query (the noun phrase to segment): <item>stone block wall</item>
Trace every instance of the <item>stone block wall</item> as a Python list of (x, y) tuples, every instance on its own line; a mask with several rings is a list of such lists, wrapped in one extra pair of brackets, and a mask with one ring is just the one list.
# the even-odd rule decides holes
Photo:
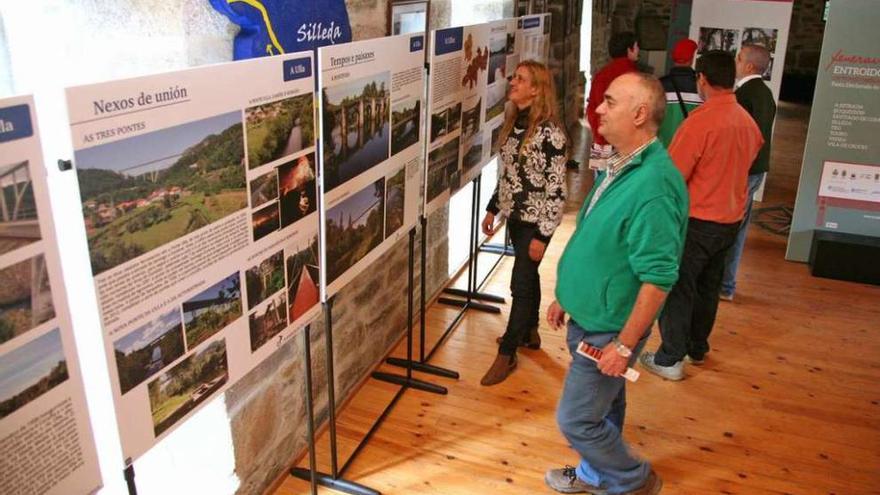
[(610, 60), (607, 50), (608, 42), (612, 32), (612, 15), (614, 8), (614, 3), (608, 0), (593, 0), (592, 5), (593, 10), (592, 15), (591, 46), (590, 44), (591, 56), (591, 74), (594, 74)]
[(784, 72), (788, 74), (798, 74), (815, 76), (817, 72), (824, 34), (825, 23), (822, 19), (825, 4), (825, 0), (795, 0), (793, 7)]
[(572, 0), (549, 0), (547, 7), (547, 12), (551, 13), (551, 45), (549, 66), (554, 75), (557, 91), (558, 101), (562, 107), (561, 112), (562, 120), (568, 128), (574, 127), (583, 116), (584, 108), (584, 80), (579, 68), (580, 44), (580, 30), (579, 21), (582, 13), (576, 9), (577, 2)]

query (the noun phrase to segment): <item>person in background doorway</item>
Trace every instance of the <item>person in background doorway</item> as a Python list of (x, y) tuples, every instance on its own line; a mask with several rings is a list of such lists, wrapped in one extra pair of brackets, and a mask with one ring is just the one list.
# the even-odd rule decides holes
[(737, 102), (733, 90), (735, 79), (735, 64), (733, 55), (724, 51), (711, 51), (702, 55), (696, 62), (698, 90), (705, 102), (684, 121), (677, 131), (669, 148), (669, 154), (687, 184), (690, 202), (687, 235), (678, 278), (658, 319), (662, 342), (657, 351), (643, 353), (639, 361), (645, 369), (668, 380), (684, 379), (684, 360), (686, 356), (692, 364), (701, 364), (709, 348), (708, 339), (714, 325), (719, 301), (718, 296), (727, 252), (734, 242), (745, 209), (748, 171), (763, 143), (760, 130), (748, 113)]
[(697, 43), (689, 39), (682, 39), (676, 43), (671, 54), (673, 65), (668, 74), (660, 79), (666, 93), (666, 113), (662, 124), (658, 132), (658, 138), (663, 145), (668, 148), (674, 134), (685, 118), (703, 102), (697, 91), (696, 82), (696, 74), (692, 67), (697, 47)]
[[(557, 411), (557, 420), (561, 431), (581, 459), (577, 466), (548, 470), (544, 481), (553, 489), (562, 493), (657, 495), (663, 483), (647, 462), (632, 455), (622, 437), (626, 406), (626, 386), (622, 374), (635, 362), (650, 333), (652, 325), (678, 275), (688, 216), (687, 190), (682, 177), (673, 164), (665, 148), (655, 138), (665, 111), (664, 91), (655, 76), (632, 72), (616, 79), (606, 91), (603, 104), (599, 106), (599, 130), (616, 149), (576, 217), (576, 229), (566, 246), (557, 266), (556, 299), (546, 312), (549, 325), (561, 328), (568, 313), (567, 346), (572, 358)], [(602, 350), (602, 357), (596, 363), (576, 351), (581, 342)]]
[(494, 235), (496, 215), (506, 217), (508, 233), (513, 245), (515, 257), (510, 286), (512, 299), (509, 318), (505, 333), (501, 338), (497, 357), (481, 380), (482, 385), (493, 385), (504, 381), (517, 365), (516, 355), (517, 347), (523, 345), (536, 349), (540, 347), (538, 325), (541, 291), (538, 268), (550, 239), (561, 220), (565, 197), (565, 166), (567, 159), (567, 141), (565, 132), (559, 120), (555, 89), (552, 75), (546, 67), (538, 62), (528, 60), (519, 63), (510, 82), (508, 100), (515, 105), (517, 111), (508, 114), (499, 135), (498, 143), (500, 160), (497, 187), (487, 206), (487, 212), (481, 224), (482, 230), (488, 236)]
[(748, 181), (748, 192), (746, 200), (745, 213), (734, 244), (727, 255), (720, 293), (721, 300), (732, 301), (736, 288), (736, 277), (745, 242), (752, 211), (753, 197), (760, 187), (769, 170), (771, 139), (776, 110), (776, 104), (772, 93), (761, 77), (770, 65), (770, 53), (765, 47), (758, 45), (743, 45), (736, 57), (736, 76), (735, 93), (737, 101), (752, 117), (760, 129), (764, 143), (749, 170)]
[(587, 116), (593, 139), (593, 144), (591, 150), (591, 158), (605, 159), (612, 154), (611, 147), (599, 130), (599, 116), (596, 111), (602, 102), (605, 92), (613, 81), (620, 75), (638, 70), (636, 64), (639, 54), (639, 47), (634, 32), (620, 32), (612, 35), (609, 41), (608, 48), (611, 60), (594, 75), (592, 79), (587, 108)]

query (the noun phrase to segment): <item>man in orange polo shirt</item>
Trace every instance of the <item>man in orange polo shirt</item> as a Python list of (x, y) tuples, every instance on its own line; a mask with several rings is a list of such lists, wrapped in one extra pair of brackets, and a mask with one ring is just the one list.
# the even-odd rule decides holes
[(677, 283), (670, 292), (659, 320), (662, 342), (656, 353), (644, 352), (640, 358), (641, 364), (649, 371), (669, 380), (684, 379), (684, 360), (700, 365), (709, 349), (708, 339), (715, 321), (719, 293), (727, 252), (734, 242), (744, 213), (747, 196), (748, 172), (763, 143), (762, 134), (751, 116), (738, 104), (733, 90), (736, 72), (734, 56), (724, 51), (710, 51), (701, 56), (696, 62), (697, 88), (705, 103), (690, 114), (675, 134), (668, 150), (673, 161), (687, 183), (690, 202), (687, 234)]

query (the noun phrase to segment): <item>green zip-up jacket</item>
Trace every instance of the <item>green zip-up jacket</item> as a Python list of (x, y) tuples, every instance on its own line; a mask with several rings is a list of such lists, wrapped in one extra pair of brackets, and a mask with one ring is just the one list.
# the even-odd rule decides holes
[(654, 142), (622, 169), (600, 197), (589, 214), (585, 216), (586, 210), (605, 174), (601, 173), (577, 217), (576, 229), (566, 246), (557, 268), (556, 297), (561, 306), (581, 327), (590, 332), (605, 332), (620, 331), (629, 317), (642, 284), (649, 283), (668, 292), (677, 280), (688, 220), (688, 198), (685, 182), (661, 143)]

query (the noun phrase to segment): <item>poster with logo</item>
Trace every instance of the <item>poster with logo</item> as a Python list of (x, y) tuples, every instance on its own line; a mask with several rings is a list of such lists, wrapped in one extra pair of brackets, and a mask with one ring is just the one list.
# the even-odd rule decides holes
[(551, 24), (550, 14), (540, 14), (521, 17), (519, 24), (520, 28), (518, 36), (519, 40), (518, 50), (522, 60), (534, 60), (542, 63), (547, 64), (549, 60), (550, 48), (550, 34)]
[(175, 427), (253, 368), (319, 312), (319, 274), (317, 168), (313, 60), (310, 51), (70, 88), (66, 90), (83, 218), (125, 457), (134, 460)]
[(419, 190), (422, 174), (421, 112), (424, 87), (424, 33), (415, 33), (320, 48), (318, 52), (318, 83), (320, 90), (321, 155), (319, 160), (322, 184), (321, 205), (324, 222), (323, 232), (322, 281), (323, 297), (330, 298), (415, 226), (419, 212)]
[(437, 30), (432, 32), (432, 49), (429, 57), (430, 71), (428, 119), (427, 171), (425, 189), (425, 213), (429, 214), (445, 204), (453, 194), (477, 176), (493, 155), (492, 146), (503, 122), (509, 79), (519, 60), (517, 49), (517, 19), (505, 19), (490, 23)]
[(33, 100), (30, 96), (0, 99), (0, 453), (0, 493), (57, 494), (92, 493), (102, 486), (62, 276)]
[(854, 0), (844, 3), (831, 3), (820, 60), (796, 202), (789, 238), (786, 259), (797, 261), (808, 261), (815, 231), (826, 231), (880, 238), (880, 145), (877, 138), (880, 134), (880, 34), (875, 27), (877, 4), (870, 0)]

